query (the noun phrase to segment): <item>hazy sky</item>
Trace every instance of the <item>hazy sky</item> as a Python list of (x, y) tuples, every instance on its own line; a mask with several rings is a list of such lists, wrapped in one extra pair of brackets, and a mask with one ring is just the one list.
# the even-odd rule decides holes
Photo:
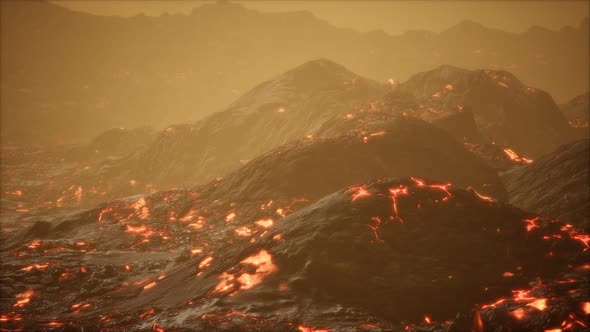
[[(408, 1), (308, 1), (304, 0), (294, 1), (284, 0), (276, 1), (235, 1), (255, 10), (266, 11), (284, 11), (309, 10), (317, 16), (339, 27), (348, 27), (363, 31), (381, 29), (396, 35), (409, 29), (421, 29), (435, 31), (441, 31), (467, 18), (487, 26), (514, 32), (521, 32), (534, 25), (555, 29), (568, 25), (578, 25), (583, 18), (589, 15), (590, 8), (588, 0), (574, 1)], [(62, 0), (53, 2), (76, 10), (103, 15), (131, 16), (141, 13), (149, 15), (158, 15), (164, 12), (173, 13), (185, 13), (207, 2), (201, 1), (168, 1), (148, 0), (142, 1), (122, 0), (99, 1), (91, 0)]]

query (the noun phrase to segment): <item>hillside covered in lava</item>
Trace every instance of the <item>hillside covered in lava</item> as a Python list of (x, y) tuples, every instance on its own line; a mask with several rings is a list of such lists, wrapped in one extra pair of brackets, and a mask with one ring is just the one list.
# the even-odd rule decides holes
[(150, 127), (112, 128), (83, 145), (47, 147), (2, 146), (2, 217), (0, 329), (9, 330), (300, 331), (584, 331), (590, 326), (590, 236), (588, 232), (588, 141), (548, 93), (527, 85), (507, 71), (484, 69), (471, 70), (445, 65), (415, 74), (403, 82), (392, 80), (382, 84), (361, 76), (328, 59), (316, 59), (297, 66), (259, 84), (224, 109), (197, 121), (156, 129)]

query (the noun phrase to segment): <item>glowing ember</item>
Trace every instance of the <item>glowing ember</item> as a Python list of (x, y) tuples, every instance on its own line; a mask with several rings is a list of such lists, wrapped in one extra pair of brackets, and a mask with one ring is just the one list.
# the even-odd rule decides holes
[(140, 314), (139, 315), (140, 318), (145, 318), (150, 316), (154, 314), (155, 313), (155, 309), (151, 308), (149, 309), (144, 312)]
[(406, 186), (400, 185), (399, 187), (395, 188), (390, 188), (389, 191), (390, 197), (392, 200), (392, 208), (394, 213), (394, 217), (398, 220), (403, 223), (403, 220), (399, 217), (397, 201), (397, 197), (404, 195), (408, 195), (408, 189)]
[(34, 291), (31, 289), (21, 293), (17, 294), (16, 297), (16, 301), (13, 307), (23, 307), (29, 303), (30, 302), (30, 298), (34, 295)]
[(584, 313), (584, 314), (589, 315), (590, 315), (590, 302), (584, 302), (581, 304), (581, 308)]
[(450, 187), (452, 183), (442, 184), (426, 184), (424, 180), (417, 178), (411, 177), (411, 179), (415, 182), (417, 186), (422, 187), (427, 187), (440, 190), (444, 192), (446, 196), (447, 197), (443, 198), (443, 201), (453, 196), (452, 195), (448, 190), (448, 187)]
[(143, 290), (145, 290), (149, 289), (153, 287), (158, 283), (154, 281), (155, 282), (151, 282), (147, 284), (143, 287)]
[(234, 275), (224, 272), (218, 276), (218, 278), (222, 280), (217, 284), (213, 291), (213, 292), (220, 293), (225, 293), (233, 289), (234, 285), (234, 281), (235, 279)]
[(513, 161), (521, 163), (531, 163), (534, 161), (533, 160), (522, 157), (519, 156), (516, 152), (511, 149), (507, 148), (504, 148), (503, 150), (506, 155)]
[(539, 219), (539, 217), (534, 217), (536, 218), (528, 219), (524, 219), (523, 221), (527, 223), (526, 228), (527, 232), (530, 232), (532, 229), (540, 227), (536, 224), (537, 219), (538, 221)]
[(510, 272), (505, 272), (501, 275), (504, 277), (513, 277), (514, 275), (514, 273)]
[(83, 302), (79, 302), (81, 303), (72, 304), (71, 307), (70, 307), (73, 312), (78, 312), (91, 306), (91, 304), (89, 303)]
[(63, 323), (54, 321), (50, 321), (52, 322), (48, 322), (40, 324), (39, 324), (40, 326), (53, 327), (59, 327), (63, 325)]
[(327, 329), (324, 329), (320, 328), (318, 329), (301, 325), (300, 324), (297, 328), (299, 332), (328, 332), (331, 330)]
[(156, 323), (155, 321), (152, 325), (152, 331), (159, 332), (165, 332), (164, 328), (161, 327), (156, 324)]
[(281, 107), (282, 108), (278, 108), (276, 112), (279, 113), (284, 113), (286, 110), (285, 109)]
[(225, 219), (226, 223), (230, 223), (234, 221), (236, 216), (236, 213), (234, 212), (232, 212), (228, 214)]
[(493, 202), (494, 200), (490, 197), (482, 195), (475, 190), (475, 189), (471, 187), (467, 188), (474, 193), (479, 199), (488, 202)]
[(256, 224), (262, 227), (266, 228), (270, 228), (273, 224), (273, 220), (269, 218), (267, 219), (262, 219), (255, 221), (255, 225)]
[(40, 242), (39, 240), (35, 240), (33, 241), (27, 245), (27, 248), (30, 249), (35, 249), (39, 247), (40, 246)]
[(201, 248), (193, 248), (195, 249), (191, 249), (191, 253), (194, 254), (199, 254), (203, 252), (203, 249)]
[(386, 134), (386, 132), (384, 131), (380, 131), (378, 132), (377, 132), (369, 134), (369, 136), (373, 136), (371, 137), (378, 136), (382, 136)]
[(234, 275), (224, 272), (218, 276), (221, 280), (212, 291), (216, 293), (227, 293), (233, 290), (247, 290), (261, 283), (264, 278), (277, 270), (277, 266), (273, 264), (271, 255), (264, 249), (255, 254), (241, 261), (240, 264), (253, 266), (255, 269), (253, 273), (243, 273), (237, 277)]
[(209, 256), (208, 256), (201, 261), (198, 266), (199, 269), (202, 269), (209, 266), (213, 259), (213, 257)]
[(147, 219), (150, 215), (149, 209), (148, 208), (146, 204), (146, 201), (144, 197), (142, 197), (136, 201), (131, 204), (131, 208), (133, 208), (136, 212), (139, 218), (143, 220)]
[(580, 234), (576, 234), (574, 233), (576, 232), (571, 232), (575, 234), (571, 234), (570, 236), (574, 239), (577, 240), (583, 244), (586, 248), (585, 250), (589, 248), (590, 248), (590, 235)]
[(476, 310), (474, 313), (474, 318), (473, 323), (472, 332), (482, 332), (484, 331), (484, 327), (483, 320), (481, 316), (481, 314), (479, 310)]
[(46, 263), (42, 264), (34, 264), (20, 269), (23, 271), (27, 271), (27, 272), (32, 270), (33, 269), (39, 270), (43, 270), (47, 268), (49, 265), (49, 263)]
[(429, 316), (425, 315), (424, 318), (425, 323), (430, 324), (431, 322), (431, 318)]
[(252, 230), (249, 228), (245, 226), (243, 226), (239, 228), (234, 230), (234, 231), (238, 236), (247, 237), (252, 235)]
[(270, 254), (265, 250), (261, 250), (260, 252), (241, 261), (242, 264), (246, 264), (255, 266), (256, 270), (253, 274), (249, 274), (245, 273), (239, 276), (238, 280), (241, 284), (240, 289), (248, 289), (262, 282), (262, 280), (265, 276), (270, 274), (274, 272), (277, 268), (272, 262), (272, 258)]
[(80, 202), (82, 198), (82, 194), (83, 190), (82, 186), (77, 186), (75, 191), (74, 196), (77, 202)]
[(371, 195), (364, 187), (353, 187), (355, 188), (351, 188), (350, 191), (355, 191), (355, 192), (352, 196), (352, 197), (351, 201), (354, 201), (360, 198), (367, 197)]
[(526, 313), (524, 309), (520, 308), (519, 308), (515, 310), (510, 312), (509, 314), (518, 320), (520, 320), (524, 318)]
[(541, 311), (545, 310), (547, 307), (547, 299), (539, 299), (527, 304), (527, 305), (535, 308)]

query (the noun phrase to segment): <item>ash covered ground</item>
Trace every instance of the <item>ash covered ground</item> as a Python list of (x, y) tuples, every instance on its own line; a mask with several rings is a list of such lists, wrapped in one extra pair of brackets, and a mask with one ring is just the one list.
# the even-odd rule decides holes
[(582, 331), (590, 328), (590, 236), (588, 232), (588, 140), (584, 123), (569, 119), (571, 105), (575, 105), (578, 118), (584, 103), (576, 100), (560, 108), (547, 93), (524, 84), (507, 71), (469, 70), (448, 66), (417, 74), (405, 82), (380, 83), (364, 78), (329, 60), (321, 59), (300, 65), (254, 88), (226, 109), (195, 123), (173, 126), (161, 131), (146, 128), (109, 130), (84, 146), (45, 148), (3, 147), (2, 248), (0, 327), (5, 330), (303, 331)]

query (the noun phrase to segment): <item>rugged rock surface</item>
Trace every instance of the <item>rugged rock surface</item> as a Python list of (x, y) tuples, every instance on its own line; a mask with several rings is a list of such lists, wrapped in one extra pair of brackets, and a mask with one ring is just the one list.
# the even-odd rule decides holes
[(385, 91), (385, 86), (358, 76), (340, 65), (325, 59), (320, 59), (306, 63), (261, 84), (244, 95), (225, 110), (192, 125), (173, 126), (164, 131), (152, 145), (140, 157), (134, 170), (138, 177), (150, 182), (159, 187), (169, 185), (191, 185), (203, 182), (225, 174), (251, 159), (271, 149), (313, 133), (325, 121), (334, 115), (343, 113), (380, 95)]
[(564, 117), (550, 95), (543, 91), (526, 86), (513, 75), (505, 71), (485, 70), (472, 71), (445, 65), (430, 71), (414, 75), (407, 81), (396, 86), (393, 96), (385, 97), (383, 107), (389, 108), (397, 104), (398, 96), (408, 94), (416, 98), (421, 108), (431, 112), (433, 117), (451, 110), (461, 111), (469, 108), (473, 113), (478, 130), (486, 140), (504, 146), (508, 146), (526, 156), (534, 158), (555, 148), (571, 139), (572, 134)]
[(569, 222), (580, 228), (589, 229), (590, 225), (590, 204), (589, 179), (590, 157), (590, 139), (585, 139), (562, 146), (553, 152), (540, 158), (530, 165), (521, 167), (502, 174), (502, 179), (508, 191), (510, 203), (524, 210), (532, 211), (545, 216), (556, 218), (564, 222)]
[[(254, 160), (220, 182), (218, 188), (238, 190), (245, 197), (264, 197), (270, 193), (278, 191), (294, 197), (302, 196), (318, 198), (339, 188), (380, 178), (413, 176), (434, 179), (443, 183), (449, 182), (462, 187), (472, 187), (483, 194), (490, 195), (498, 199), (505, 199), (504, 188), (497, 178), (495, 171), (468, 151), (463, 146), (442, 130), (424, 121), (410, 118), (400, 118), (377, 122), (378, 126), (372, 127), (373, 131), (366, 127), (348, 132), (343, 130), (341, 136), (337, 136), (338, 130), (331, 133), (335, 136), (327, 137), (310, 138), (274, 150)], [(380, 113), (374, 113), (367, 118), (380, 119)]]
[[(10, 238), (3, 247), (3, 293), (14, 301), (2, 303), (3, 328), (118, 328), (139, 329), (160, 328), (233, 330), (238, 328), (254, 330), (357, 329), (429, 330), (441, 325), (448, 329), (462, 330), (465, 314), (453, 318), (457, 312), (469, 313), (475, 304), (492, 303), (481, 308), (485, 326), (553, 328), (555, 320), (575, 318), (585, 325), (589, 320), (578, 313), (588, 300), (587, 280), (581, 278), (566, 282), (562, 288), (577, 286), (565, 295), (551, 289), (558, 297), (545, 298), (539, 287), (527, 285), (539, 277), (560, 280), (562, 271), (580, 269), (584, 256), (576, 257), (588, 244), (583, 236), (557, 222), (553, 222), (492, 201), (473, 192), (414, 178), (401, 180), (385, 180), (340, 190), (286, 216), (298, 207), (281, 196), (272, 201), (252, 200), (237, 201), (230, 195), (209, 194), (206, 187), (191, 190), (178, 190), (106, 204), (96, 209), (49, 223), (41, 223)], [(549, 319), (535, 316), (548, 308)], [(516, 292), (527, 287), (534, 288), (531, 292)], [(561, 311), (553, 310), (561, 302)]]

